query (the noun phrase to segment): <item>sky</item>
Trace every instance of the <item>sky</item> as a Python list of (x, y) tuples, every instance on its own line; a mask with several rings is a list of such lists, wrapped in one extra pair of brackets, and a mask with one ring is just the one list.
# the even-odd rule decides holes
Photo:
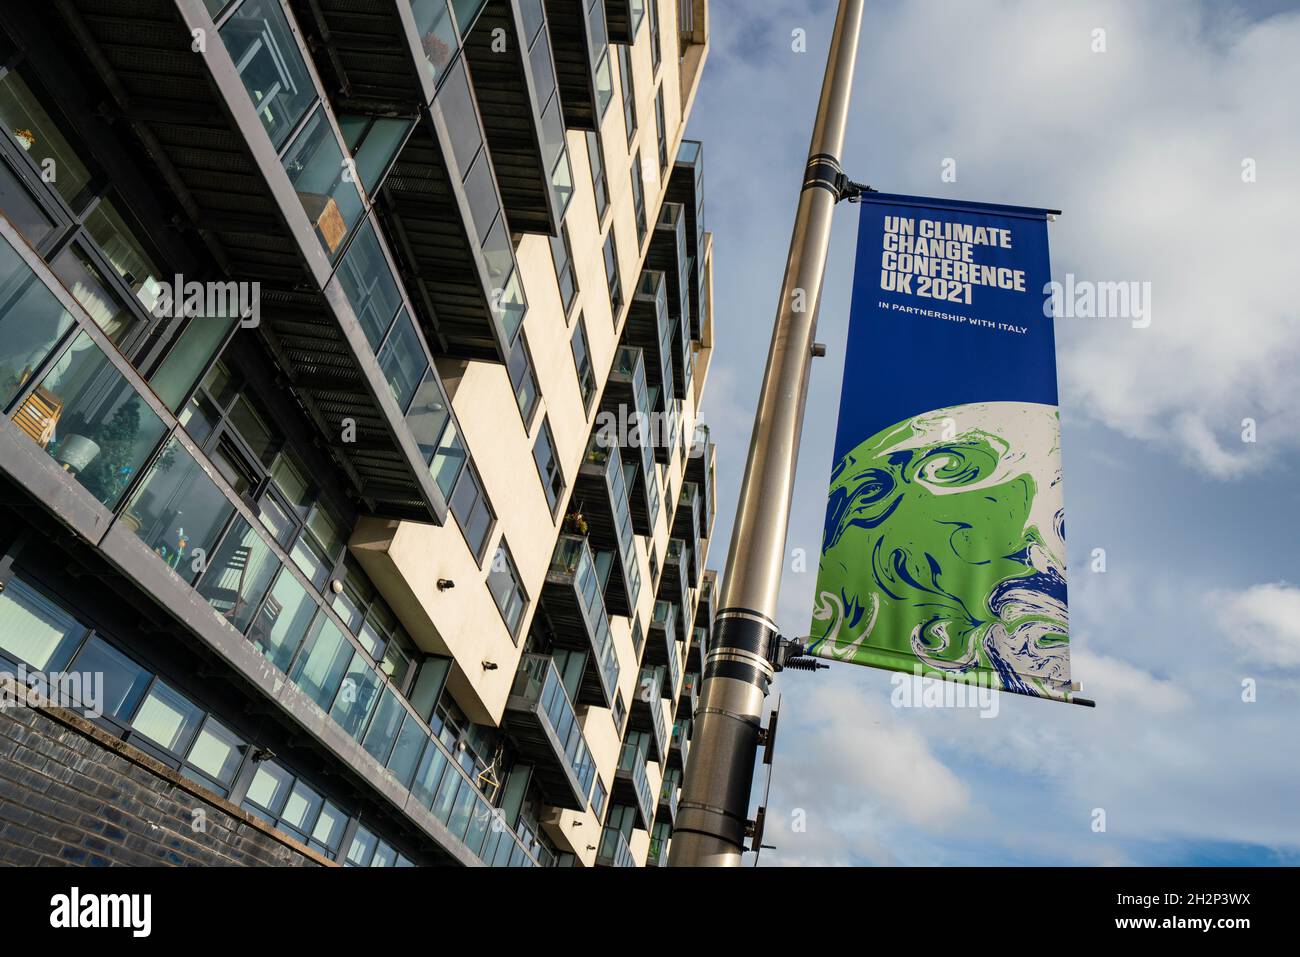
[[(1096, 710), (1005, 695), (993, 719), (970, 709), (894, 708), (890, 673), (840, 664), (818, 673), (785, 672), (773, 687), (782, 707), (762, 865), (1300, 864), (1300, 492), (1300, 309), (1295, 291), (1300, 213), (1300, 6), (1296, 3), (1046, 3), (1025, 0), (869, 2), (861, 38), (844, 164), (849, 176), (883, 191), (1062, 209), (1049, 228), (1054, 277), (1151, 283), (1150, 326), (1119, 319), (1056, 319), (1067, 530), (1073, 675)], [(701, 413), (718, 445), (718, 511), (709, 565), (723, 568), (835, 7), (831, 0), (710, 0), (711, 49), (687, 135), (705, 142), (706, 227), (714, 233), (715, 354)], [(837, 212), (817, 330), (828, 354), (813, 367), (778, 617), (785, 636), (808, 635), (841, 382), (858, 212), (846, 203)], [(955, 160), (956, 182), (941, 180), (945, 160)], [(759, 766), (756, 801), (769, 782)]]

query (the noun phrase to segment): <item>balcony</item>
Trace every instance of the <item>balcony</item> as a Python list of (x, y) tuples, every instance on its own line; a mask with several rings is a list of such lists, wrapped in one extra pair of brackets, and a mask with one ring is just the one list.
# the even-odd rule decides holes
[(681, 673), (679, 657), (678, 626), (679, 606), (666, 601), (656, 601), (648, 633), (645, 651), (642, 658), (643, 665), (652, 667), (663, 666), (668, 669), (669, 682), (661, 684), (662, 697), (670, 701), (676, 698), (680, 687)]
[[(670, 602), (680, 609), (687, 609), (690, 605), (688, 588), (691, 564), (691, 549), (682, 539), (672, 538), (669, 542), (663, 565), (657, 598)], [(682, 620), (683, 628), (679, 637), (685, 638), (685, 628), (687, 616), (683, 613)]]
[(633, 42), (645, 14), (646, 0), (603, 0), (608, 24), (608, 33), (610, 41), (615, 43), (628, 44)]
[[(102, 85), (103, 109), (124, 136), (133, 138), (166, 203), (177, 209), (176, 228), (204, 244), (218, 273), (184, 278), (259, 282), (262, 307), (257, 333), (337, 464), (369, 511), (389, 517), (441, 522), (446, 505), (431, 479), (350, 305), (327, 288), (340, 259), (368, 220), (365, 185), (344, 176), (347, 145), (308, 65), (306, 54), (278, 3), (233, 5), (218, 31), (202, 5), (146, 0), (124, 6), (78, 0), (61, 6), (58, 13), (84, 52), (84, 63)], [(356, 423), (360, 444), (339, 442), (347, 422)], [(308, 332), (295, 340), (302, 310), (312, 313)], [(193, 36), (209, 36), (208, 45), (195, 53)], [(280, 336), (295, 339), (286, 349)]]
[(615, 867), (636, 867), (632, 853), (622, 832), (618, 828), (610, 827), (603, 827), (596, 857), (596, 866)]
[(535, 232), (556, 236), (572, 195), (573, 182), (561, 106), (561, 92), (552, 55), (552, 43), (543, 0), (487, 0), (471, 27), (463, 31), (465, 52), (474, 81), (477, 102), (509, 222), (517, 232)]
[(669, 333), (662, 341), (669, 355), (674, 374), (671, 385), (672, 393), (676, 398), (683, 399), (688, 395), (690, 352), (690, 287), (693, 268), (687, 249), (685, 208), (679, 203), (663, 202), (654, 228), (645, 260), (645, 269), (660, 271), (665, 275)]
[(689, 300), (690, 339), (700, 341), (702, 333), (701, 325), (702, 315), (701, 296), (703, 292), (705, 240), (703, 165), (703, 147), (698, 141), (683, 140), (669, 176), (666, 201), (681, 204), (685, 215), (686, 254), (692, 268), (687, 284)]
[(632, 806), (637, 813), (636, 826), (648, 832), (653, 821), (654, 807), (651, 788), (646, 773), (646, 756), (632, 743), (624, 743), (621, 748), (610, 796), (611, 803)]
[(619, 674), (619, 665), (600, 588), (599, 577), (585, 538), (567, 534), (559, 536), (543, 587), (541, 602), (541, 612), (557, 647), (589, 652), (576, 701), (577, 705), (593, 705), (606, 708), (612, 707)]
[(695, 627), (687, 658), (687, 669), (693, 671), (702, 672), (704, 663), (707, 659), (708, 647), (711, 637), (715, 608), (716, 573), (712, 571), (705, 571), (697, 600), (695, 622)]
[[(702, 682), (701, 674), (697, 671), (687, 671), (684, 676), (678, 703), (679, 712), (684, 709), (686, 715), (693, 716), (698, 706), (700, 689)], [(699, 640), (702, 629), (697, 627), (693, 630), (692, 641), (692, 646)], [(693, 646), (688, 655), (688, 660), (695, 652)]]
[(716, 447), (710, 436), (710, 431), (707, 425), (697, 425), (695, 434), (686, 464), (684, 480), (693, 482), (699, 487), (702, 498), (702, 509), (699, 516), (700, 521), (699, 536), (705, 538), (710, 537), (714, 513), (714, 498), (716, 479)]
[(605, 0), (546, 0), (547, 15), (553, 46), (553, 52), (566, 128), (597, 131), (613, 97), (612, 62), (605, 17)]
[(682, 774), (682, 770), (665, 770), (660, 790), (656, 814), (656, 830), (665, 822), (670, 827), (674, 823), (678, 807)]
[(601, 401), (600, 410), (609, 413), (619, 425), (618, 439), (627, 458), (635, 462), (638, 467), (625, 471), (632, 479), (626, 482), (634, 532), (641, 535), (652, 535), (660, 507), (660, 498), (650, 430), (652, 421), (649, 397), (645, 376), (643, 353), (639, 347), (619, 346)]
[(604, 592), (607, 613), (628, 616), (634, 613), (641, 586), (640, 572), (635, 547), (634, 530), (624, 468), (617, 444), (604, 444), (605, 437), (597, 430), (592, 435), (580, 466), (570, 506), (581, 513), (588, 526), (587, 536), (592, 547), (598, 550), (611, 550), (617, 552), (618, 560), (611, 563), (611, 573)]
[(668, 733), (662, 705), (663, 697), (662, 690), (663, 678), (667, 676), (662, 668), (641, 668), (629, 712), (628, 727), (632, 730), (650, 733), (651, 750), (649, 754), (651, 760), (662, 764), (666, 758), (668, 745)]
[[(668, 394), (673, 387), (673, 373), (672, 356), (674, 327), (669, 313), (667, 300), (668, 290), (664, 272), (646, 268), (641, 274), (630, 304), (622, 338), (624, 345), (642, 349), (646, 382), (651, 411), (664, 414), (669, 406)], [(661, 442), (655, 441), (653, 445), (658, 461)], [(652, 438), (658, 439), (657, 430)]]
[(687, 763), (689, 752), (689, 742), (692, 720), (686, 716), (676, 719), (673, 725), (667, 768), (683, 772)]
[(686, 546), (682, 557), (686, 564), (685, 571), (689, 585), (694, 588), (699, 586), (703, 570), (702, 565), (700, 539), (700, 527), (702, 523), (702, 498), (698, 486), (692, 482), (685, 482), (682, 486), (672, 524), (672, 534), (680, 537)]
[(651, 833), (649, 850), (646, 867), (667, 867), (669, 856), (669, 843), (672, 831), (671, 825), (666, 823), (656, 823)]
[(533, 765), (533, 777), (548, 805), (574, 810), (585, 810), (595, 772), (595, 766), (576, 714), (550, 656), (528, 653), (523, 656), (506, 704), (506, 725), (519, 750), (521, 758)]

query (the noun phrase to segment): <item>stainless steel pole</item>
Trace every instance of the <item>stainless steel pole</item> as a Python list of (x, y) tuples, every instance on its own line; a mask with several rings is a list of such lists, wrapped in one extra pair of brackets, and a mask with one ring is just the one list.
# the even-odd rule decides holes
[(707, 657), (702, 694), (671, 843), (670, 866), (740, 866), (763, 707), (771, 680), (779, 636), (775, 618), (817, 315), (833, 214), (844, 184), (840, 164), (864, 0), (841, 0), (833, 33), (741, 490), (712, 645)]

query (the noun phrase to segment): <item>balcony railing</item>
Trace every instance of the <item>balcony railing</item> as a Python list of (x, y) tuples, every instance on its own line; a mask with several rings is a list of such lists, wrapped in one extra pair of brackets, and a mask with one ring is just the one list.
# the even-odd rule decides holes
[(640, 571), (636, 553), (631, 508), (618, 444), (599, 429), (594, 429), (579, 470), (578, 485), (584, 504), (584, 517), (587, 521), (592, 542), (599, 548), (614, 546), (620, 554), (612, 593), (607, 586), (605, 593), (608, 609), (613, 614), (630, 615), (635, 608), (641, 585)]
[(600, 866), (623, 867), (635, 867), (635, 861), (623, 833), (618, 828), (610, 827), (603, 827), (597, 853), (596, 864)]
[[(581, 726), (551, 656), (527, 652), (522, 658), (507, 703), (507, 710), (511, 712), (513, 732), (519, 746), (534, 763), (534, 774), (550, 804), (577, 810), (585, 809), (596, 770)], [(564, 773), (556, 774), (557, 765)]]
[[(657, 668), (643, 667), (640, 671), (633, 706), (633, 713), (638, 719), (635, 724), (637, 730), (641, 730), (648, 726), (653, 733), (654, 739), (656, 760), (662, 761), (667, 754), (668, 738), (667, 725), (663, 715), (663, 701), (661, 670)], [(648, 724), (642, 714), (643, 710), (649, 718)]]
[[(602, 402), (602, 410), (610, 413), (621, 423), (627, 420), (627, 433), (618, 437), (619, 441), (634, 449), (633, 457), (640, 461), (634, 480), (627, 484), (634, 533), (652, 535), (660, 506), (657, 476), (654, 462), (652, 409), (645, 377), (643, 349), (631, 346), (619, 346)], [(631, 409), (626, 408), (631, 399)]]
[(550, 617), (558, 629), (556, 640), (564, 647), (588, 647), (592, 653), (589, 659), (592, 671), (598, 680), (598, 692), (589, 681), (584, 680), (584, 689), (579, 695), (579, 703), (612, 707), (619, 674), (619, 666), (602, 593), (600, 578), (585, 538), (573, 535), (560, 535), (547, 574), (547, 588), (555, 596), (550, 608)]
[(616, 779), (630, 779), (635, 795), (637, 809), (640, 813), (644, 829), (648, 830), (652, 821), (654, 803), (651, 789), (646, 772), (646, 757), (633, 742), (626, 742), (621, 746), (616, 775)]

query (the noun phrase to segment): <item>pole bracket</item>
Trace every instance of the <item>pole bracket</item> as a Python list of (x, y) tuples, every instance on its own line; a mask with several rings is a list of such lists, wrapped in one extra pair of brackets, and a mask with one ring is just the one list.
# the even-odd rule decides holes
[(837, 201), (846, 200), (852, 204), (860, 203), (863, 194), (880, 192), (869, 185), (852, 181), (841, 171), (835, 178), (835, 188), (837, 192)]
[(780, 637), (778, 641), (773, 668), (778, 672), (788, 668), (794, 670), (815, 671), (829, 668), (828, 664), (808, 655), (806, 646), (802, 641)]

